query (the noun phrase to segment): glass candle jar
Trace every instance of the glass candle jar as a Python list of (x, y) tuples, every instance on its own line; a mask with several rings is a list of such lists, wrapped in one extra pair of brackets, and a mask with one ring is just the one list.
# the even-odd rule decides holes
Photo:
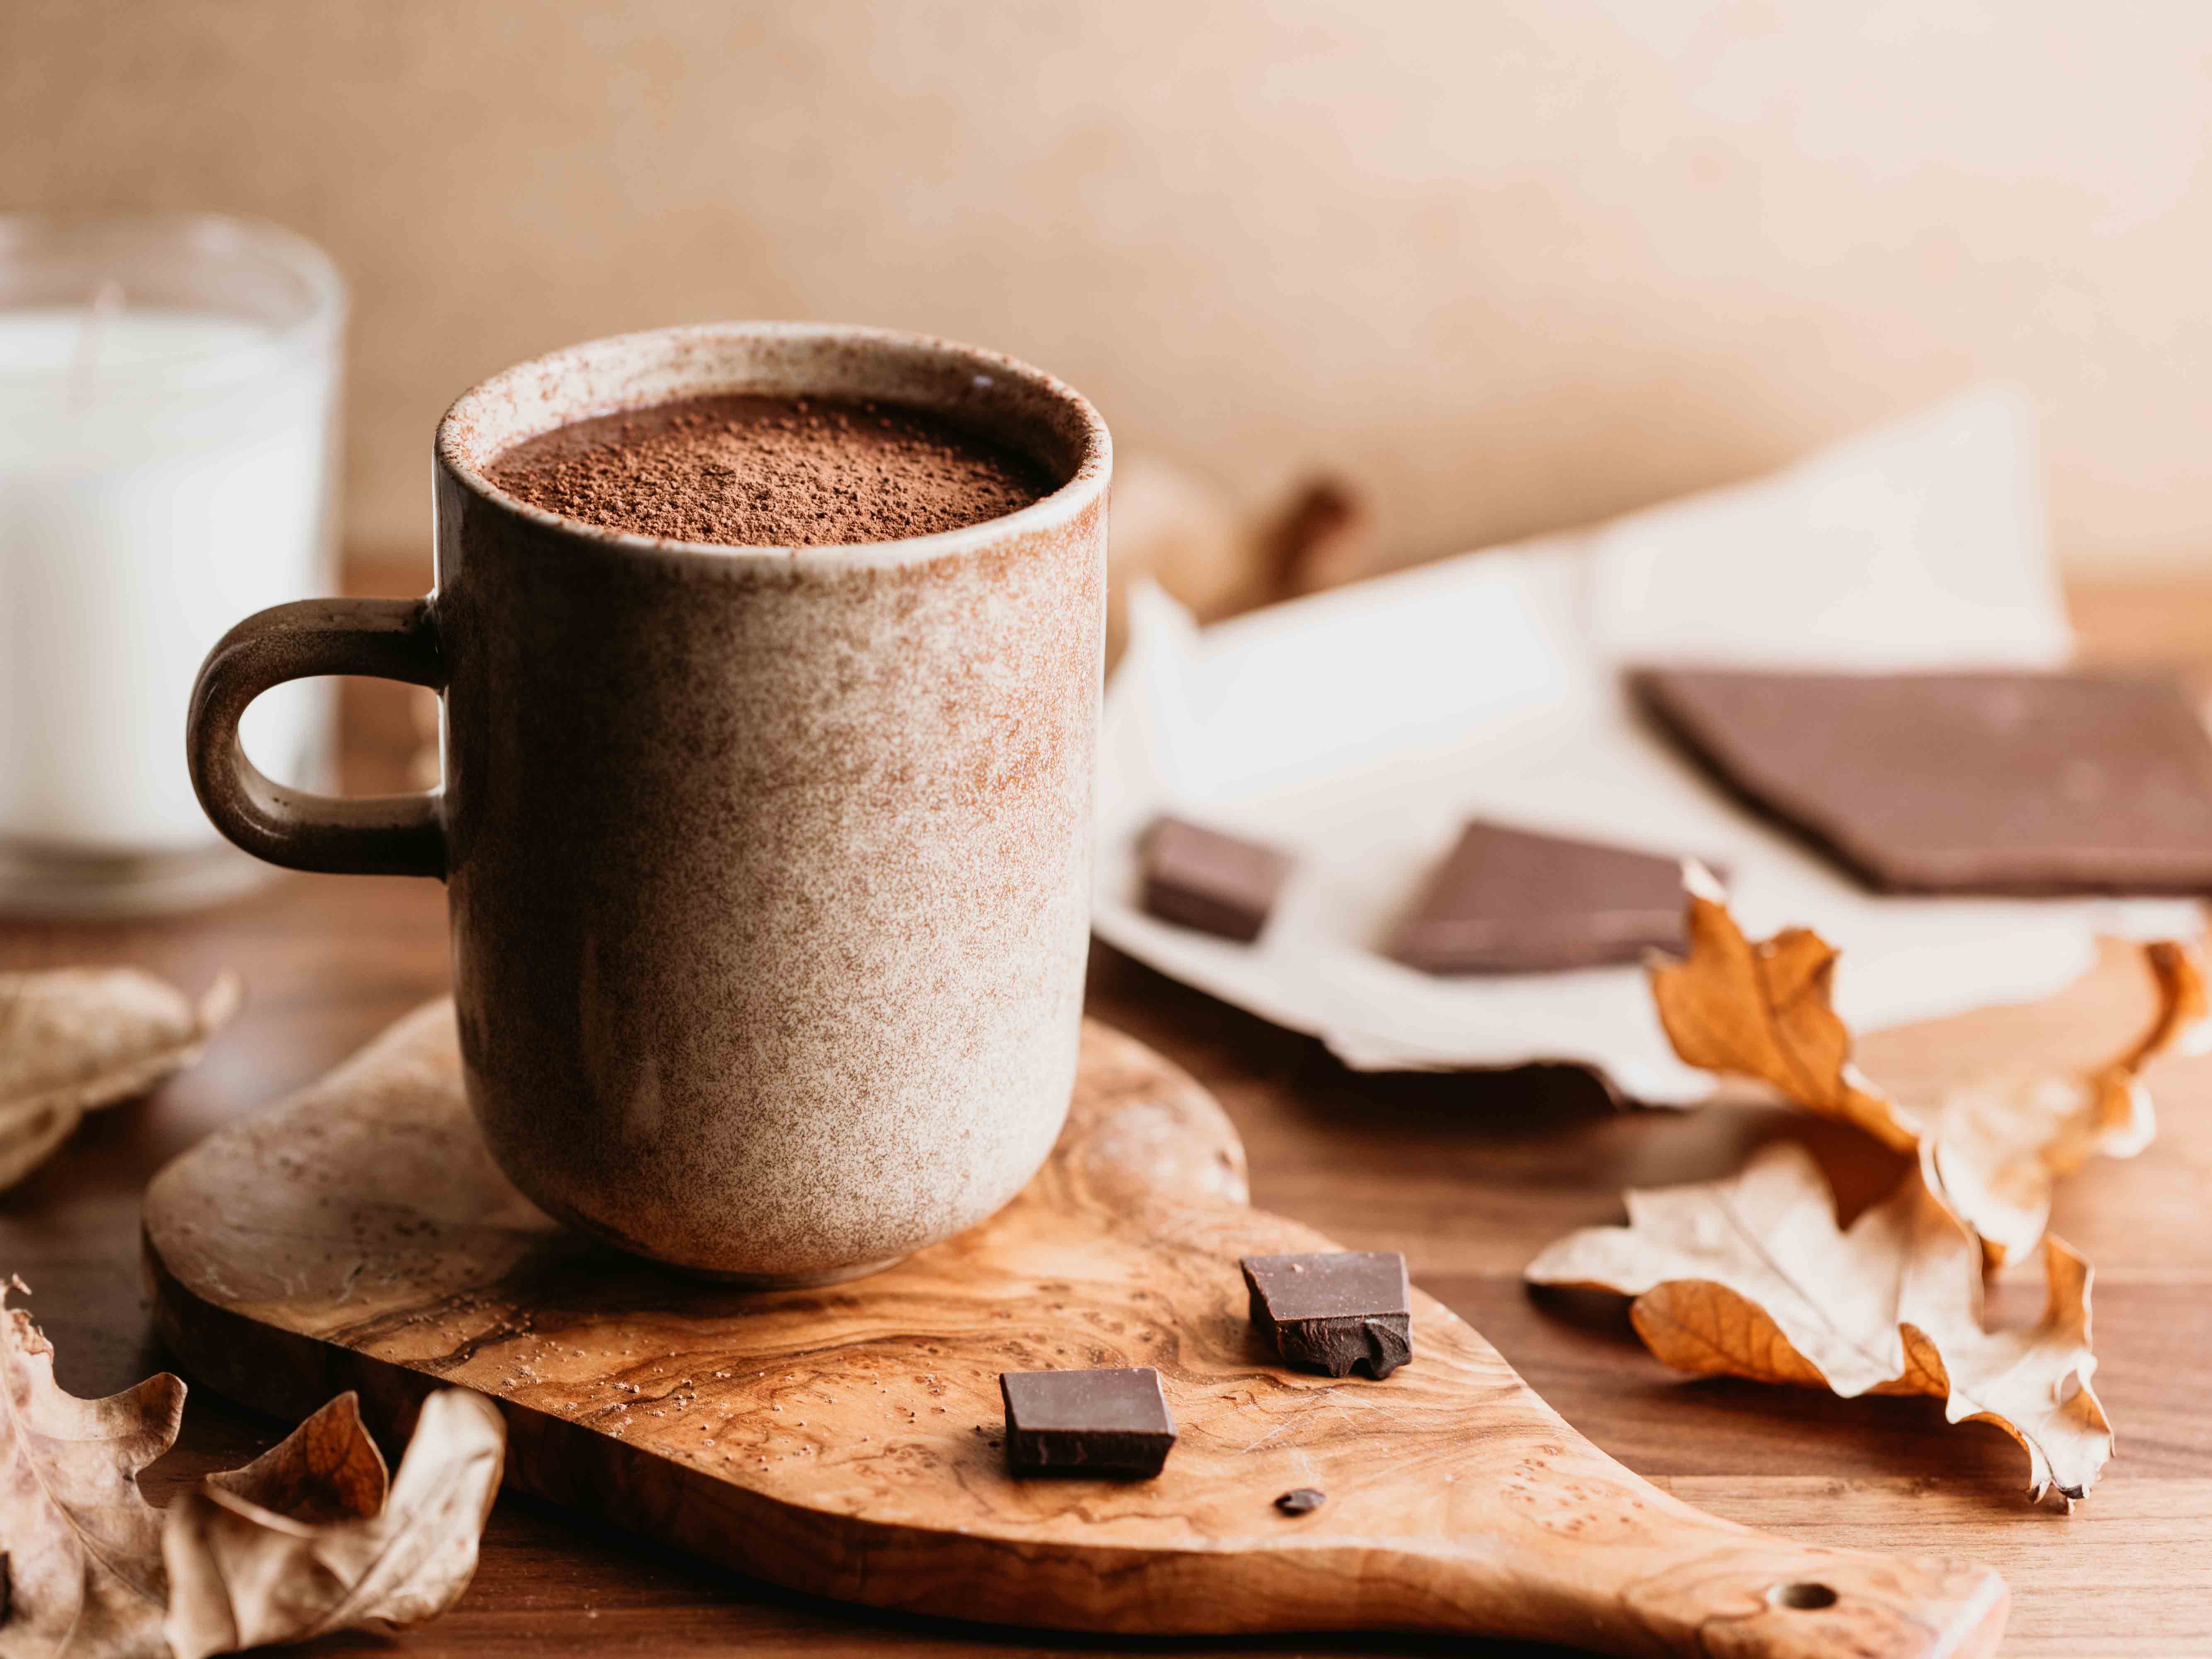
[[(267, 605), (331, 591), (336, 574), (335, 431), (345, 293), (334, 265), (315, 246), (278, 228), (209, 216), (159, 215), (74, 222), (0, 215), (0, 909), (53, 915), (127, 914), (208, 903), (257, 883), (269, 868), (229, 848), (203, 816), (188, 778), (183, 741), (186, 702), (199, 661), (231, 622)], [(325, 789), (332, 771), (332, 711), (327, 683), (304, 682), (275, 690), (247, 713), (241, 738), (258, 764), (282, 783)]]

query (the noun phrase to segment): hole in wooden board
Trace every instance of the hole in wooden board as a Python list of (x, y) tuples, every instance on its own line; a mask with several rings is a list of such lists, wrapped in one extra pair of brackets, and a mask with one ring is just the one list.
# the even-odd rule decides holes
[(1820, 1610), (1833, 1606), (1839, 1599), (1837, 1592), (1827, 1584), (1812, 1582), (1788, 1582), (1770, 1586), (1765, 1595), (1771, 1605), (1795, 1610)]

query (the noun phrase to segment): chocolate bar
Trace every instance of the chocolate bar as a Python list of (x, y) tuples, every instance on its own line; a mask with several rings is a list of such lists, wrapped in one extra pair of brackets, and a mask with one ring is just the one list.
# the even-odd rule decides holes
[(1280, 851), (1170, 817), (1157, 818), (1146, 835), (1140, 855), (1141, 907), (1160, 919), (1243, 942), (1255, 940), (1270, 915), (1291, 863)]
[(1149, 1478), (1158, 1474), (1177, 1436), (1154, 1367), (1001, 1373), (1008, 1465), (1012, 1473)]
[(1358, 1367), (1379, 1381), (1411, 1359), (1410, 1296), (1403, 1255), (1395, 1252), (1337, 1252), (1247, 1257), (1239, 1262), (1250, 1294), (1250, 1319), (1270, 1338), (1285, 1364), (1341, 1377)]
[(1631, 682), (1644, 707), (1725, 787), (1807, 838), (1875, 888), (1897, 891), (1992, 894), (2212, 891), (2212, 738), (2173, 684), (2117, 677), (2021, 672), (1843, 674), (1663, 669), (1642, 672)]
[(1394, 959), (1436, 975), (1540, 971), (1637, 961), (1651, 948), (1683, 951), (1685, 902), (1678, 860), (1605, 844), (1527, 831), (1479, 820), (1468, 823), (1452, 852), (1437, 869), (1389, 946)]

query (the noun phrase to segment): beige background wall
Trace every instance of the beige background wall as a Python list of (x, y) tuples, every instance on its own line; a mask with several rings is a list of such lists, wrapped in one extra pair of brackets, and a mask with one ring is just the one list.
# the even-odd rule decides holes
[(453, 393), (502, 363), (574, 338), (672, 321), (742, 314), (864, 319), (978, 339), (1051, 366), (1095, 396), (1125, 447), (1183, 455), (1251, 495), (1312, 459), (1338, 464), (1381, 490), (1394, 549), (1409, 557), (1570, 522), (1761, 468), (1823, 438), (1993, 373), (2021, 379), (2042, 403), (2060, 545), (2071, 561), (2146, 563), (2212, 556), (2212, 7), (1850, 0), (1174, 0), (553, 3), (544, 0), (0, 0), (0, 207), (208, 206), (276, 218), (328, 244), (354, 280), (349, 518), (356, 538), (388, 546), (425, 537), (429, 430)]

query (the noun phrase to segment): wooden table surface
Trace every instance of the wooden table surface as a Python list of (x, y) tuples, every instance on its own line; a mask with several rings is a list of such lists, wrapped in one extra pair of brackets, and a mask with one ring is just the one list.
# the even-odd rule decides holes
[[(2212, 1654), (2212, 1057), (2155, 1067), (2160, 1137), (2140, 1158), (2094, 1164), (2062, 1188), (2052, 1224), (2094, 1262), (2097, 1384), (2118, 1433), (2119, 1453), (2095, 1492), (2069, 1516), (2028, 1504), (2022, 1454), (1994, 1428), (1947, 1425), (1933, 1401), (1860, 1399), (1674, 1376), (1644, 1353), (1616, 1307), (1533, 1299), (1518, 1274), (1537, 1248), (1573, 1226), (1617, 1218), (1620, 1188), (1717, 1176), (1759, 1139), (1788, 1132), (1815, 1146), (1850, 1209), (1878, 1193), (1897, 1166), (1844, 1132), (1773, 1110), (1617, 1111), (1581, 1073), (1366, 1076), (1346, 1072), (1322, 1049), (1097, 947), (1091, 961), (1090, 1012), (1153, 1044), (1212, 1088), (1246, 1140), (1255, 1203), (1322, 1228), (1349, 1247), (1403, 1249), (1416, 1279), (1476, 1326), (1581, 1431), (1637, 1471), (1717, 1514), (1824, 1544), (1978, 1557), (2007, 1574), (2014, 1599), (2007, 1654)], [(409, 879), (289, 877), (255, 896), (192, 918), (120, 926), (0, 923), (0, 968), (136, 962), (196, 989), (224, 967), (245, 976), (248, 1006), (198, 1066), (146, 1100), (95, 1115), (45, 1169), (0, 1199), (0, 1269), (27, 1279), (65, 1388), (88, 1396), (123, 1388), (166, 1364), (148, 1329), (138, 1268), (137, 1207), (144, 1182), (167, 1159), (228, 1119), (307, 1083), (448, 982), (441, 889)], [(398, 1639), (412, 1656), (678, 1651), (1015, 1653), (1066, 1650), (1077, 1638), (925, 1622), (820, 1601), (696, 1565), (580, 1517), (508, 1496), (495, 1510), (475, 1583), (453, 1612)], [(2002, 1056), (2122, 1030), (2143, 1003), (2128, 966), (2120, 960), (2053, 1007), (1987, 1012), (1875, 1037), (1866, 1047), (1875, 1075), (1968, 1051)], [(2092, 657), (2172, 666), (2212, 681), (2212, 584), (2085, 587), (2072, 597)], [(178, 1447), (148, 1477), (155, 1502), (207, 1469), (244, 1462), (284, 1431), (195, 1389)], [(411, 732), (402, 690), (348, 684), (346, 775), (355, 791), (401, 788)], [(1264, 1644), (1267, 1650), (1404, 1651), (1442, 1644), (1335, 1638)], [(410, 592), (406, 568), (357, 563), (361, 591)], [(2033, 1318), (2035, 1288), (2008, 1284), (1994, 1304), (2005, 1318)], [(1243, 1651), (1252, 1643), (1142, 1643), (1142, 1652)]]

